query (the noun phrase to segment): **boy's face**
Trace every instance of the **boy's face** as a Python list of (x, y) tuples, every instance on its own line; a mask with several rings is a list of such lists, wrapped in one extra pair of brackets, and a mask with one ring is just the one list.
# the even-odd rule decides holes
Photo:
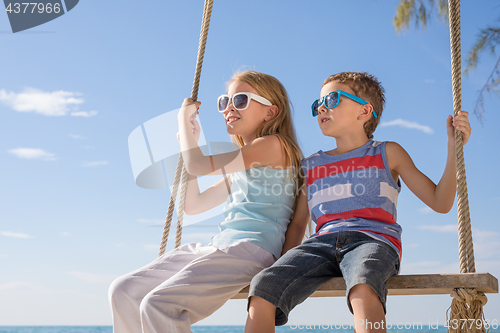
[[(319, 126), (322, 131), (323, 135), (338, 138), (352, 133), (354, 129), (360, 126), (358, 119), (358, 114), (362, 109), (362, 105), (344, 96), (341, 96), (339, 104), (335, 107), (328, 110), (323, 103), (318, 109), (318, 115), (317, 117)], [(321, 88), (321, 97), (322, 97), (333, 91), (340, 90), (355, 95), (354, 91), (346, 84), (340, 83), (337, 81), (331, 81)], [(363, 127), (361, 123), (361, 130)]]

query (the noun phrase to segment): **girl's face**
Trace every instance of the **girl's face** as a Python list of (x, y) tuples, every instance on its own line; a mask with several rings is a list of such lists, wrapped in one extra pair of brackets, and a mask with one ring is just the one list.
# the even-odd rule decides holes
[[(327, 109), (324, 105), (324, 102), (318, 109), (318, 114), (317, 118), (319, 126), (325, 136), (336, 137), (342, 136), (344, 132), (349, 133), (356, 126), (358, 113), (361, 106), (360, 104), (344, 96), (341, 96), (339, 104), (335, 107), (331, 109)], [(321, 90), (321, 97), (322, 97), (333, 91), (340, 90), (353, 94), (355, 93), (348, 85), (340, 83), (337, 81), (333, 81), (326, 84)]]
[[(246, 144), (255, 139), (258, 127), (262, 124), (270, 107), (262, 104), (252, 99), (251, 99), (247, 109), (240, 111), (236, 110), (231, 102), (224, 113), (223, 112), (228, 133), (232, 135), (237, 135), (241, 136), (245, 144)], [(241, 92), (248, 92), (259, 95), (248, 83), (235, 80), (228, 87), (227, 95), (231, 95)]]

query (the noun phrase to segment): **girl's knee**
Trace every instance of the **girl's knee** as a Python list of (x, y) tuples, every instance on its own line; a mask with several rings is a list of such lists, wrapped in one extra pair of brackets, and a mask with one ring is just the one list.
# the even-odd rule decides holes
[(141, 300), (139, 308), (141, 317), (149, 315), (153, 306), (153, 302), (152, 298), (150, 294), (148, 294)]
[(127, 277), (128, 276), (121, 276), (114, 280), (111, 284), (108, 290), (108, 298), (111, 304), (116, 304), (122, 301), (126, 296), (127, 298), (129, 281)]
[(175, 303), (175, 301), (163, 295), (160, 297), (153, 292), (151, 292), (144, 297), (141, 301), (139, 306), (139, 310), (140, 316), (143, 322), (151, 322), (155, 318), (162, 318), (162, 321), (170, 323), (173, 322), (182, 321), (183, 314), (187, 311), (179, 304)]

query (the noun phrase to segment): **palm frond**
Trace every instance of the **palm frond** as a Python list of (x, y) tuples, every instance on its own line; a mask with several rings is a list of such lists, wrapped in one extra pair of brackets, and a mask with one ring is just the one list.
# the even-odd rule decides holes
[(448, 21), (448, 4), (446, 0), (427, 0), (427, 4), (422, 0), (400, 0), (397, 8), (396, 9), (396, 15), (393, 20), (394, 27), (398, 33), (409, 29), (410, 22), (414, 19), (416, 28), (419, 28), (420, 23), (424, 29), (427, 27), (427, 23), (433, 14), (435, 8), (437, 5), (438, 11), (437, 16), (444, 21)]

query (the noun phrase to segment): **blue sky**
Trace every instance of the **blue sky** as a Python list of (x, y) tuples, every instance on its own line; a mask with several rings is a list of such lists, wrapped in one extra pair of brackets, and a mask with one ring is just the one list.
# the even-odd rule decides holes
[[(111, 325), (111, 317), (107, 301), (107, 288), (113, 279), (156, 259), (170, 192), (140, 188), (135, 184), (128, 151), (128, 135), (138, 126), (159, 115), (177, 109), (190, 94), (195, 67), (203, 1), (125, 2), (81, 1), (72, 11), (53, 21), (24, 32), (11, 34), (7, 14), (0, 15), (0, 43), (2, 47), (0, 80), (0, 325)], [(298, 136), (305, 155), (335, 147), (334, 140), (323, 136), (310, 112), (310, 103), (319, 96), (322, 81), (331, 74), (343, 71), (367, 71), (377, 76), (385, 88), (387, 103), (374, 139), (397, 141), (409, 152), (418, 167), (437, 183), (442, 173), (446, 156), (446, 118), (452, 111), (449, 35), (447, 23), (432, 21), (426, 30), (410, 28), (405, 34), (397, 35), (392, 24), (397, 1), (258, 0), (244, 1), (215, 0), (199, 94), (202, 104), (199, 117), (207, 142), (229, 141), (222, 118), (214, 106), (217, 98), (234, 72), (244, 68), (270, 73), (282, 81), (291, 97)], [(500, 276), (500, 228), (495, 207), (500, 205), (497, 137), (499, 97), (486, 96), (484, 126), (471, 114), (473, 136), (465, 148), (465, 153), (477, 269)], [(404, 229), (402, 273), (459, 273), (455, 208), (446, 216), (431, 212), (404, 186), (399, 198), (398, 221)], [(452, 298), (445, 296), (389, 296), (387, 319), (392, 322), (443, 322)], [(291, 313), (290, 323), (339, 323), (351, 321), (344, 298), (309, 299)], [(499, 1), (487, 0), (479, 2), (465, 1), (462, 5), (462, 35), (463, 59), (486, 21), (493, 23), (500, 14)], [(497, 58), (485, 53), (477, 69), (462, 79), (463, 110), (472, 110), (477, 96)], [(200, 324), (243, 325), (246, 317), (245, 302), (233, 300)], [(200, 241), (207, 244), (216, 232), (220, 214), (184, 229), (183, 242)], [(491, 294), (484, 313), (488, 319), (499, 319), (500, 296)]]

